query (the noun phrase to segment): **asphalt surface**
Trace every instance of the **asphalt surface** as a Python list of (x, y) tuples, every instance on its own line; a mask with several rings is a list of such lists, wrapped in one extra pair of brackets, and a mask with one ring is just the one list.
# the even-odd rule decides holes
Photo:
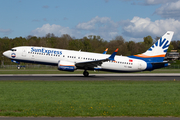
[[(12, 80), (35, 80), (54, 81), (66, 81), (93, 80), (101, 81), (104, 80), (119, 80), (146, 81), (172, 81), (177, 80), (175, 81), (180, 81), (180, 74), (92, 74), (88, 77), (85, 77), (81, 74), (20, 74), (22, 75), (14, 74), (2, 74), (0, 75), (0, 79), (1, 81)], [(0, 117), (0, 120), (180, 120), (180, 117)]]
[(106, 80), (125, 80), (148, 81), (167, 81), (180, 80), (180, 74), (93, 74), (88, 77), (84, 77), (83, 75), (79, 74), (13, 74), (7, 74), (5, 75), (1, 74), (0, 76), (0, 80), (35, 80), (56, 81), (71, 81), (88, 80), (93, 80), (97, 81)]

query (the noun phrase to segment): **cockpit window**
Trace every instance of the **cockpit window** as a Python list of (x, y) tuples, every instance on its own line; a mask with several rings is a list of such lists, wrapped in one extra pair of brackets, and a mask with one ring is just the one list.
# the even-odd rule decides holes
[(11, 49), (11, 51), (18, 51), (15, 49)]

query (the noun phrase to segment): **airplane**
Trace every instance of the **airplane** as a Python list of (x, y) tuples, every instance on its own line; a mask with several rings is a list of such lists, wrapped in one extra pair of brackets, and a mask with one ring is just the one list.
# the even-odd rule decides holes
[(89, 74), (88, 70), (108, 71), (115, 72), (132, 72), (147, 71), (151, 71), (155, 69), (162, 68), (168, 66), (168, 62), (163, 60), (167, 51), (174, 33), (173, 31), (167, 31), (162, 37), (145, 52), (141, 54), (134, 55), (128, 56), (122, 56), (116, 55), (116, 54), (118, 50), (117, 48), (114, 53), (110, 54), (112, 55), (107, 54), (77, 51), (71, 50), (59, 49), (43, 47), (31, 46), (23, 46), (15, 47), (10, 50), (3, 52), (3, 55), (10, 59), (11, 59), (11, 61), (19, 64), (21, 62), (33, 63), (57, 66), (58, 70), (67, 71), (73, 72), (78, 69), (82, 69), (84, 70), (83, 74), (86, 78)]

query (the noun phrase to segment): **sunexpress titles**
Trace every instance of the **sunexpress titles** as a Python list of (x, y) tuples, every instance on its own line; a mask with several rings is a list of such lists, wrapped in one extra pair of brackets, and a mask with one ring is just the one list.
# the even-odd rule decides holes
[(32, 47), (31, 50), (31, 52), (38, 52), (50, 54), (54, 54), (61, 55), (62, 53), (62, 51), (51, 50), (43, 48), (36, 48)]

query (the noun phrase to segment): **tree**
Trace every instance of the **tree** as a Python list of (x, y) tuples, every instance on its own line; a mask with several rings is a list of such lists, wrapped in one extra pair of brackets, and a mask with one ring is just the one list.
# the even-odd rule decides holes
[(69, 42), (68, 49), (73, 50), (81, 50), (83, 48), (83, 44), (80, 40), (76, 39), (74, 40), (70, 40)]
[(46, 33), (46, 38), (55, 38), (55, 35), (52, 33), (48, 33), (47, 35)]
[(148, 37), (144, 37), (144, 41), (146, 49), (150, 48), (153, 43), (153, 40), (151, 36), (146, 36)]
[(130, 41), (127, 43), (128, 51), (129, 51), (129, 55), (134, 55), (138, 53), (138, 46), (134, 41)]
[(82, 44), (83, 42), (83, 46), (82, 50), (88, 52), (92, 52), (92, 49), (90, 41), (87, 37), (83, 37), (85, 38), (81, 39)]
[(101, 53), (105, 50), (107, 42), (104, 41), (100, 36), (96, 36), (90, 35), (89, 37), (88, 35), (88, 39), (90, 40), (91, 47), (93, 51), (94, 52)]
[(108, 49), (109, 47), (109, 52), (112, 53), (113, 53), (115, 49), (119, 48), (119, 50), (117, 54), (118, 55), (128, 55), (128, 51), (127, 44), (123, 41), (125, 41), (123, 37), (122, 36), (118, 36), (114, 39), (116, 40), (111, 40), (108, 44), (107, 42)]
[(174, 48), (172, 44), (170, 44), (168, 49), (167, 52), (172, 52), (170, 51), (174, 49)]
[(148, 37), (144, 37), (144, 43), (148, 45), (152, 45), (153, 41), (152, 37), (150, 36), (146, 36)]

